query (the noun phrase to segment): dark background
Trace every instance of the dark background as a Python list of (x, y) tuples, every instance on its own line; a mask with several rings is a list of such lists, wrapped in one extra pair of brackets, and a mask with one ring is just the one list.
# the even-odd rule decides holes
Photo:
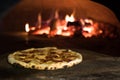
[(4, 15), (4, 11), (5, 12), (11, 8), (13, 6), (21, 0), (1, 0), (0, 3), (0, 16)]
[[(116, 15), (120, 22), (120, 3), (119, 5), (120, 1), (118, 0), (91, 0), (96, 2), (104, 5), (113, 11)], [(4, 12), (11, 8), (13, 6), (21, 0), (1, 0), (0, 3), (0, 16), (5, 14), (4, 13)]]
[(101, 4), (107, 7), (113, 11), (119, 20), (120, 22), (120, 3), (119, 5), (120, 1), (120, 0), (91, 0), (93, 1)]

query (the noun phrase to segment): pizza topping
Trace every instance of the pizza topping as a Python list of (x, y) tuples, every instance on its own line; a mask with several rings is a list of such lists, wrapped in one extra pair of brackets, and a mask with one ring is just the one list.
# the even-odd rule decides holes
[[(42, 50), (38, 50), (37, 48), (37, 50), (23, 51), (21, 51), (21, 54), (16, 54), (14, 55), (19, 56), (19, 58), (15, 58), (19, 60), (24, 60), (24, 62), (28, 62), (27, 63), (31, 61), (29, 60), (33, 60), (28, 58), (30, 58), (37, 59), (41, 61), (42, 62), (52, 61), (55, 62), (62, 62), (63, 61), (68, 62), (78, 57), (73, 55), (75, 54), (74, 53), (70, 53), (70, 51), (69, 50), (61, 49), (58, 50), (54, 49), (49, 49), (47, 52), (47, 54), (45, 53), (46, 51)], [(35, 54), (30, 54), (33, 53)]]
[(8, 60), (11, 64), (16, 63), (20, 64), (20, 65), (25, 67), (28, 68), (42, 69), (46, 69), (47, 68), (49, 70), (57, 69), (62, 68), (65, 66), (69, 66), (68, 67), (72, 65), (73, 65), (74, 62), (76, 64), (80, 63), (82, 59), (80, 54), (71, 50), (67, 49), (58, 49), (55, 47), (48, 47), (44, 48), (34, 48), (18, 51), (14, 52), (16, 53), (11, 54), (8, 56)]

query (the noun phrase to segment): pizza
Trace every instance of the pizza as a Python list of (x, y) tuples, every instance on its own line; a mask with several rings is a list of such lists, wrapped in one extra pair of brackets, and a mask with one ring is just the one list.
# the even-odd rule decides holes
[(71, 67), (76, 64), (79, 64), (82, 60), (82, 55), (79, 53), (75, 51), (68, 49), (59, 49), (55, 47), (45, 47), (43, 48), (32, 48), (23, 50), (15, 51), (15, 52), (8, 55), (8, 62), (11, 64), (18, 64), (18, 65), (23, 67), (26, 68), (34, 69), (43, 70), (50, 70), (61, 69), (67, 67)]

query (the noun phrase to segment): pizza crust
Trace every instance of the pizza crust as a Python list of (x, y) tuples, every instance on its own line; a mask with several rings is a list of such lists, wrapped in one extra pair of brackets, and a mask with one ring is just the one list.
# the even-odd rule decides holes
[(81, 61), (82, 63), (82, 55), (79, 53), (71, 50), (63, 49), (59, 49), (55, 47), (47, 47), (43, 48), (34, 48), (18, 51), (17, 51), (13, 53), (8, 55), (8, 62), (11, 64), (19, 64), (19, 65), (24, 67), (25, 68), (35, 69), (42, 70), (50, 70), (61, 69), (65, 67), (72, 67), (72, 66), (80, 63)]

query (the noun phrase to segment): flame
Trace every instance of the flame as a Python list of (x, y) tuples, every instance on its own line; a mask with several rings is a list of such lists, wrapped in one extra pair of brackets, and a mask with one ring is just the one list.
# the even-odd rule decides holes
[(91, 23), (89, 24), (93, 25), (93, 20), (89, 19), (85, 19), (85, 21), (84, 19), (85, 23)]
[(89, 26), (91, 27), (83, 27), (83, 31), (90, 33), (92, 33), (94, 30), (93, 26)]
[[(93, 21), (89, 19), (85, 19), (84, 21), (84, 23), (85, 21), (84, 26), (82, 30), (82, 32), (83, 30), (82, 35), (87, 38), (88, 37), (97, 36), (103, 33), (103, 32), (99, 27), (99, 26), (98, 22), (93, 22)], [(89, 23), (90, 24), (86, 26), (85, 23)]]
[(82, 31), (83, 36), (87, 38), (87, 37), (91, 37), (96, 34), (95, 33), (93, 26), (88, 26), (90, 27), (83, 27), (83, 33)]
[(42, 19), (41, 14), (40, 12), (38, 15), (38, 28), (41, 28), (41, 23)]
[(67, 22), (74, 22), (75, 20), (74, 15), (72, 13), (69, 17), (69, 15), (66, 15), (65, 20)]
[(25, 31), (28, 32), (30, 31), (29, 24), (27, 22), (25, 25)]

